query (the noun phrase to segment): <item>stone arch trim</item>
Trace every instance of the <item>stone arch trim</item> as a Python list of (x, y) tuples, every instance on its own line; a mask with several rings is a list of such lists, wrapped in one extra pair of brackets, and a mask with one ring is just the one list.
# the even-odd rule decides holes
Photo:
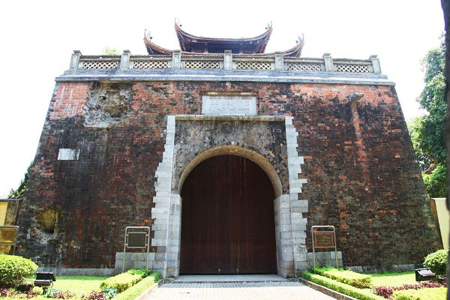
[[(163, 158), (157, 169), (155, 175), (157, 179), (155, 185), (156, 194), (153, 200), (155, 206), (152, 210), (154, 236), (150, 244), (157, 249), (151, 267), (162, 274), (163, 278), (178, 277), (179, 273), (179, 263), (181, 240), (181, 208), (182, 202), (179, 192), (185, 179), (191, 170), (202, 161), (213, 156), (225, 154), (232, 154), (248, 158), (256, 163), (267, 173), (273, 184), (276, 196), (274, 200), (278, 274), (285, 277), (293, 277), (300, 271), (307, 269), (306, 231), (308, 206), (308, 200), (300, 199), (302, 185), (306, 183), (306, 179), (299, 178), (303, 157), (299, 156), (297, 151), (298, 143), (297, 138), (298, 134), (294, 125), (292, 117), (282, 117), (262, 116), (250, 118), (246, 117), (239, 118), (243, 121), (266, 121), (272, 118), (284, 122), (287, 159), (287, 166), (289, 186), (288, 191), (281, 187), (284, 183), (266, 157), (255, 151), (241, 145), (218, 145), (196, 155), (177, 176), (174, 171), (176, 159), (175, 135), (176, 129), (175, 120), (179, 117), (183, 120), (183, 116), (177, 116), (172, 115), (167, 117), (167, 125), (165, 133), (166, 142), (164, 148)], [(184, 116), (185, 119), (204, 120), (203, 116)], [(179, 177), (181, 184), (174, 190), (174, 176)]]
[(182, 173), (179, 180), (178, 190), (175, 192), (180, 195), (185, 180), (189, 174), (198, 164), (207, 159), (215, 156), (224, 155), (231, 155), (240, 156), (248, 159), (252, 161), (262, 168), (269, 178), (272, 183), (274, 190), (276, 198), (282, 195), (282, 190), (281, 181), (275, 169), (267, 159), (259, 153), (257, 151), (240, 146), (234, 145), (225, 145), (221, 146), (217, 146), (206, 150), (196, 156), (186, 167)]

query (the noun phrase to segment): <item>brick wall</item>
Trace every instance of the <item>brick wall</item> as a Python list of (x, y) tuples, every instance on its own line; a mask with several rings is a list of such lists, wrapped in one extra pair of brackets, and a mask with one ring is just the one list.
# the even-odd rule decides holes
[[(338, 247), (343, 253), (344, 265), (367, 265), (402, 264), (420, 262), (423, 256), (438, 245), (422, 181), (394, 87), (380, 86), (268, 83), (190, 82), (142, 82), (123, 84), (87, 83), (62, 83), (56, 85), (32, 170), (29, 189), (20, 214), (21, 237), (19, 253), (36, 259), (41, 265), (80, 268), (114, 267), (115, 253), (123, 250), (123, 229), (129, 225), (152, 225), (151, 212), (156, 167), (162, 159), (166, 114), (201, 114), (201, 94), (205, 92), (249, 92), (257, 94), (259, 115), (293, 115), (298, 133), (299, 155), (306, 157), (302, 176), (308, 179), (300, 198), (309, 200), (308, 225), (333, 225), (337, 227)], [(80, 149), (79, 160), (67, 161), (57, 160), (59, 148)], [(363, 93), (365, 97), (353, 103), (350, 97), (354, 92)], [(86, 114), (91, 114), (91, 121), (86, 122)], [(111, 96), (103, 91), (113, 91)]]

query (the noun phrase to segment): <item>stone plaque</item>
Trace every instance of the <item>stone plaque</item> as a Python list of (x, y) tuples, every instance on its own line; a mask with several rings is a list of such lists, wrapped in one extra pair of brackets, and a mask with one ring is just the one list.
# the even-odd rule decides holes
[(333, 232), (323, 232), (318, 231), (314, 232), (314, 244), (315, 248), (331, 248), (335, 246), (334, 241), (334, 236)]
[(58, 160), (78, 160), (79, 158), (80, 151), (76, 149), (62, 148), (60, 148), (58, 154)]
[(147, 246), (147, 233), (145, 232), (130, 232), (128, 235), (128, 248), (146, 248)]
[(236, 115), (240, 116), (249, 115), (257, 115), (256, 101), (256, 97), (252, 96), (202, 96), (202, 114), (207, 115)]

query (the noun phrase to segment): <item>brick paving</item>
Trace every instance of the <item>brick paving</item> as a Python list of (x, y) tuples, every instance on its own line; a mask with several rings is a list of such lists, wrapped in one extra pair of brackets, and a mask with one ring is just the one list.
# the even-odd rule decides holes
[(297, 299), (310, 300), (329, 300), (333, 298), (304, 285), (298, 282), (246, 282), (224, 283), (214, 283), (210, 282), (200, 283), (181, 283), (166, 283), (159, 287), (147, 300), (166, 300), (170, 299), (179, 300), (196, 300), (211, 299), (236, 300), (241, 299), (250, 300), (254, 299), (281, 300), (293, 300)]

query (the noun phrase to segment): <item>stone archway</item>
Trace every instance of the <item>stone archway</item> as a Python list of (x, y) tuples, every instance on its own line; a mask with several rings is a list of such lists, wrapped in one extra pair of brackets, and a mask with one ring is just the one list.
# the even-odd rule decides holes
[(275, 197), (274, 191), (270, 179), (262, 168), (250, 160), (241, 156), (231, 155), (219, 155), (204, 160), (193, 169), (185, 180), (181, 194), (183, 205), (182, 211), (180, 267), (180, 274), (272, 274), (277, 272), (274, 209), (273, 201)]
[(161, 273), (164, 278), (177, 277), (180, 271), (180, 256), (181, 244), (182, 200), (180, 194), (184, 183), (190, 172), (201, 162), (211, 157), (219, 155), (237, 155), (250, 160), (258, 165), (267, 175), (273, 187), (275, 198), (273, 202), (276, 244), (277, 273), (284, 277), (294, 277), (297, 270), (305, 270), (307, 266), (305, 241), (306, 235), (306, 219), (303, 214), (308, 211), (308, 200), (298, 200), (302, 185), (307, 181), (299, 178), (303, 157), (298, 156), (296, 136), (298, 135), (292, 123), (292, 117), (276, 116), (230, 117), (180, 115), (182, 116), (168, 116), (163, 158), (155, 174), (156, 178), (155, 188), (156, 194), (153, 200), (152, 216), (154, 236), (150, 244), (157, 249), (151, 267)]

